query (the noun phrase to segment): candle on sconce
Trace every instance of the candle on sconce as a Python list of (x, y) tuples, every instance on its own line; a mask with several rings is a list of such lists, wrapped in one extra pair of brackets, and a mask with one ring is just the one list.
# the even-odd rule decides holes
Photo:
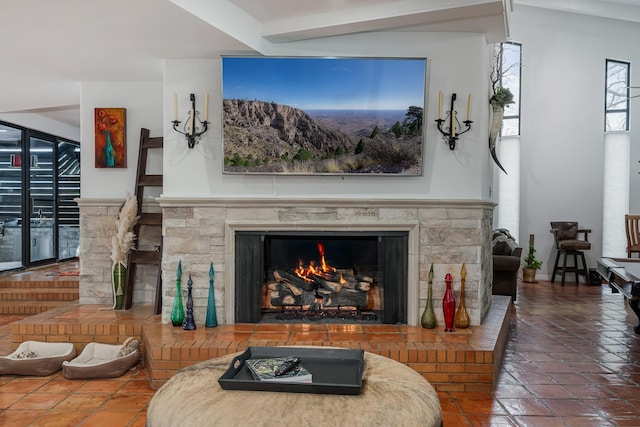
[(469, 121), (470, 121), (471, 105), (471, 95), (469, 92), (468, 96), (467, 109), (467, 113), (466, 120)]
[(438, 119), (441, 120), (442, 118), (442, 93), (440, 90), (438, 97)]
[(189, 134), (192, 135), (193, 135), (194, 130), (195, 112), (193, 109), (190, 109), (190, 117)]
[(174, 121), (178, 121), (178, 111), (177, 94), (175, 93), (173, 93), (174, 109)]
[(455, 128), (456, 124), (456, 113), (454, 109), (451, 113), (451, 136), (452, 138), (456, 136), (456, 132)]
[(205, 94), (205, 102), (204, 117), (204, 121), (208, 121), (208, 117), (209, 99), (209, 93)]

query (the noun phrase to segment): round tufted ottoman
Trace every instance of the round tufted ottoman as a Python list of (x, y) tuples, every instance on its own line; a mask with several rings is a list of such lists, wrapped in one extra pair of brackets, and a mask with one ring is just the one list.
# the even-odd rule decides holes
[(147, 422), (147, 427), (178, 426), (186, 427), (193, 426), (354, 426), (442, 426), (441, 408), (436, 391), (421, 375), (399, 362), (365, 351), (362, 392), (358, 395), (352, 396), (339, 395), (235, 390), (223, 390), (217, 380), (228, 368), (231, 362), (240, 352), (209, 360), (181, 370), (156, 392), (149, 404)]

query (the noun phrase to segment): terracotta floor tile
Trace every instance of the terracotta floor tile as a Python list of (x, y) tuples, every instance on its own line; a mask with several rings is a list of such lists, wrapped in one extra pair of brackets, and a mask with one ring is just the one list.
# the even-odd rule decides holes
[(499, 399), (499, 401), (509, 414), (516, 415), (525, 415), (546, 416), (553, 415), (551, 411), (544, 405), (540, 399), (531, 399), (527, 398), (519, 399), (512, 399), (508, 398), (506, 399)]
[(126, 383), (122, 381), (110, 380), (95, 380), (88, 381), (80, 387), (77, 391), (80, 393), (90, 393), (109, 394), (113, 394), (125, 385)]
[(78, 426), (90, 415), (90, 411), (62, 411), (50, 410), (29, 425), (31, 427), (63, 427)]
[(133, 421), (127, 426), (130, 427), (147, 427), (146, 424), (146, 410), (141, 412), (139, 412), (136, 416), (135, 414)]
[(473, 427), (519, 427), (517, 423), (509, 416), (503, 415), (467, 415), (466, 417)]
[(588, 403), (573, 399), (542, 399), (542, 402), (557, 416), (563, 417), (566, 416), (598, 416), (600, 415), (597, 410)]
[(130, 421), (134, 418), (136, 414), (131, 412), (100, 411), (89, 416), (81, 425), (83, 427), (93, 427), (116, 426), (127, 426)]
[(117, 394), (155, 394), (156, 390), (150, 388), (148, 380), (144, 379), (140, 380), (135, 379), (127, 382), (117, 391)]
[(574, 397), (568, 390), (561, 385), (539, 384), (533, 384), (526, 387), (531, 391), (533, 395), (539, 398), (562, 399), (569, 399)]
[(616, 423), (610, 422), (599, 417), (579, 416), (573, 417), (561, 417), (567, 427), (608, 427), (619, 426)]
[(54, 379), (41, 386), (37, 391), (37, 393), (70, 393), (78, 389), (84, 385), (85, 381), (80, 380), (76, 380), (72, 381), (64, 379)]
[(514, 416), (514, 419), (520, 427), (566, 427), (566, 425), (562, 419), (558, 417), (552, 416)]
[(150, 396), (137, 394), (133, 395), (118, 394), (108, 400), (101, 409), (101, 411), (132, 411), (137, 412), (145, 409), (150, 399)]
[(45, 413), (45, 410), (16, 410), (9, 409), (0, 411), (0, 425), (5, 426), (17, 427), (30, 426), (32, 422)]
[(26, 395), (23, 393), (8, 393), (0, 392), (0, 410), (8, 408)]
[(81, 410), (88, 410), (95, 409), (101, 406), (105, 401), (109, 399), (109, 395), (105, 394), (86, 394), (74, 393), (59, 403), (55, 408), (61, 410), (72, 410), (76, 411)]
[(49, 381), (48, 379), (29, 379), (21, 378), (17, 377), (1, 386), (0, 389), (0, 393), (22, 393), (24, 394), (29, 393), (37, 389)]
[(68, 396), (67, 394), (59, 393), (48, 393), (44, 394), (36, 393), (32, 393), (24, 396), (22, 399), (11, 405), (10, 409), (48, 409), (53, 407)]

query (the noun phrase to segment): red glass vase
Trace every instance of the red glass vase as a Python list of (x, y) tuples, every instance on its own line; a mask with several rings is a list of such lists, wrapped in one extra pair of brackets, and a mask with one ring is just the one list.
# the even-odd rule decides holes
[(445, 325), (445, 332), (454, 332), (455, 303), (455, 301), (451, 285), (452, 281), (452, 276), (448, 272), (445, 277), (446, 287), (445, 293), (443, 299), (443, 309)]

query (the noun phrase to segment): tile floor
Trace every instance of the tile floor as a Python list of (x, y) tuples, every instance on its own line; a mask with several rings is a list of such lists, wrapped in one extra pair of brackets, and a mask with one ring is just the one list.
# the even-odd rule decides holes
[[(439, 392), (446, 426), (640, 426), (640, 336), (633, 333), (632, 326), (638, 321), (619, 294), (612, 294), (608, 286), (560, 285), (542, 281), (535, 284), (519, 284), (519, 301), (512, 307), (511, 333), (499, 382), (494, 393)], [(101, 380), (65, 380), (60, 372), (44, 378), (0, 376), (0, 426), (144, 426), (147, 403), (155, 391), (148, 387), (146, 372), (138, 364), (136, 369), (117, 379)], [(5, 315), (0, 317), (0, 350), (2, 354), (10, 353), (9, 323), (24, 317)]]

